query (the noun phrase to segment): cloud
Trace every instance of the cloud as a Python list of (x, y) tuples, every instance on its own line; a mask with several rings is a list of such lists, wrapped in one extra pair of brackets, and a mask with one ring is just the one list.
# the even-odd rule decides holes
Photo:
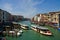
[(35, 5), (41, 4), (46, 0), (33, 0), (36, 1), (32, 4)]
[(13, 8), (11, 4), (10, 3), (6, 3), (3, 5), (3, 9), (9, 12), (12, 12)]
[[(25, 17), (29, 17), (30, 18), (37, 14), (38, 12), (36, 7), (35, 6), (39, 4), (41, 4), (45, 1), (43, 0), (15, 0), (15, 3), (13, 2), (12, 4), (10, 0), (10, 4), (9, 2), (5, 2), (3, 5), (3, 9), (13, 14), (19, 15), (23, 15)], [(14, 0), (13, 0), (13, 1), (14, 1)]]
[(36, 15), (37, 12), (38, 14), (37, 9), (35, 6), (38, 4), (44, 3), (42, 2), (45, 0), (39, 0), (41, 1), (36, 0), (35, 2), (32, 0), (23, 0), (19, 1), (19, 6), (21, 10), (20, 12), (22, 16), (23, 15), (26, 17), (31, 17), (35, 15)]

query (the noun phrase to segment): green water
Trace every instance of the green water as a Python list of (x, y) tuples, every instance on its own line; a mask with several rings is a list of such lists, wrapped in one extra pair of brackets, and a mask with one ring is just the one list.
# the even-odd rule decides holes
[[(23, 30), (23, 32), (22, 36), (17, 37), (13, 36), (15, 37), (8, 36), (10, 37), (6, 36), (7, 40), (60, 40), (60, 31), (57, 30), (48, 26), (45, 27), (48, 27), (49, 29), (53, 34), (53, 36), (46, 36), (39, 33), (32, 30)], [(28, 22), (27, 24), (29, 24)]]

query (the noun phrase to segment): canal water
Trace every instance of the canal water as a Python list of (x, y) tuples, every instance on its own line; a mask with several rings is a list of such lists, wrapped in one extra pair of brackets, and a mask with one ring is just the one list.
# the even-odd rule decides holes
[[(46, 36), (39, 33), (32, 30), (23, 30), (23, 34), (20, 36), (17, 37), (13, 36), (15, 37), (7, 36), (6, 35), (6, 39), (9, 40), (60, 40), (60, 31), (58, 31), (58, 30), (48, 26), (45, 26), (49, 28), (49, 29), (53, 34), (53, 36)], [(29, 21), (25, 21), (23, 22), (18, 22), (20, 23), (24, 23), (29, 25), (30, 28), (31, 23)]]

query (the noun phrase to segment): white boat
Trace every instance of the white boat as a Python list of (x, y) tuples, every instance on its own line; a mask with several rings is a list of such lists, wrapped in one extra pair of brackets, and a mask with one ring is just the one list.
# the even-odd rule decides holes
[(18, 32), (22, 33), (24, 31), (21, 30)]
[(16, 32), (14, 31), (9, 31), (10, 34), (11, 32), (11, 34)]
[(28, 25), (23, 24), (22, 26), (21, 24), (21, 28), (24, 29), (29, 29)]
[(37, 27), (40, 33), (45, 35), (49, 35), (47, 36), (51, 35), (52, 35), (52, 34), (48, 28), (42, 27)]
[(20, 36), (21, 35), (23, 31), (21, 30), (20, 30), (17, 32), (17, 36)]
[(30, 25), (32, 26), (31, 29), (33, 29), (33, 30), (45, 35), (52, 35), (52, 34), (48, 28), (36, 25)]
[(20, 31), (19, 33), (18, 31), (17, 36), (21, 35)]
[(22, 30), (21, 30), (17, 32), (17, 35), (15, 31), (9, 31), (9, 34), (11, 34), (19, 36), (21, 35)]
[(31, 25), (31, 29), (35, 31), (37, 31), (36, 27), (38, 26), (36, 25)]

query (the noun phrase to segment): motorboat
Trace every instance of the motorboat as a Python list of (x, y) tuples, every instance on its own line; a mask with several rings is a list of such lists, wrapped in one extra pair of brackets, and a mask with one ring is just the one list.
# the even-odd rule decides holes
[(45, 35), (49, 35), (48, 36), (52, 35), (51, 31), (47, 28), (42, 26), (32, 25), (31, 24), (31, 29), (40, 33)]
[(37, 26), (37, 31), (42, 34), (47, 35), (52, 35), (51, 31), (47, 28), (45, 27), (40, 27), (42, 26), (38, 27)]
[(24, 29), (29, 29), (28, 25), (23, 24), (22, 26), (21, 24), (21, 28)]

